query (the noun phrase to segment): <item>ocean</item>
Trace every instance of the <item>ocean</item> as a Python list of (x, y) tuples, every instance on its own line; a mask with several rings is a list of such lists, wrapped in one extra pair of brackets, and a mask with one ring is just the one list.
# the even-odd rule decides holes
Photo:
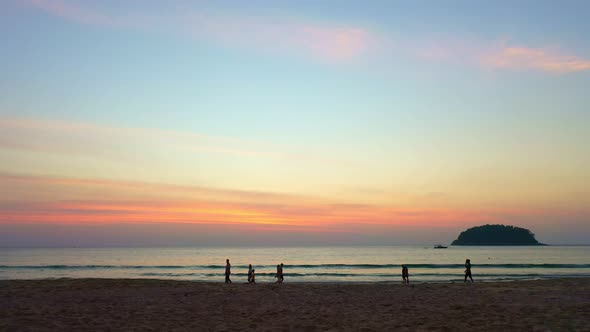
[(408, 264), (411, 282), (463, 282), (464, 263), (467, 258), (471, 259), (473, 276), (476, 281), (502, 281), (522, 279), (541, 279), (567, 277), (590, 277), (590, 246), (490, 247), (451, 247), (444, 249), (420, 246), (368, 246), (364, 247), (292, 247), (282, 248), (260, 247), (238, 247), (224, 248), (214, 247), (174, 248), (68, 248), (0, 249), (0, 279), (104, 278), (150, 278), (218, 282), (224, 282), (225, 259), (229, 258), (232, 265), (232, 282), (246, 282), (248, 263), (256, 270), (258, 283), (273, 282), (277, 264), (284, 263), (285, 282), (401, 282), (401, 264)]

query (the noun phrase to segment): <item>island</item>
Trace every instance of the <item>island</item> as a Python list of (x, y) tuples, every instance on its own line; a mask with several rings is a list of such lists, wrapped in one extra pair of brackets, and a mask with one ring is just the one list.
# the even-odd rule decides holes
[(451, 245), (462, 246), (542, 246), (546, 244), (539, 243), (536, 239), (534, 235), (530, 230), (523, 228), (514, 226), (497, 224), (492, 225), (489, 224), (470, 228), (462, 232), (459, 236)]

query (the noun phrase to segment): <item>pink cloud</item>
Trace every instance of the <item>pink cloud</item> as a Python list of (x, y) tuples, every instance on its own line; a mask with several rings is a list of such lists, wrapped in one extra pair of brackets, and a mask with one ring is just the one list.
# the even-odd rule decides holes
[(342, 26), (333, 26), (306, 21), (289, 19), (279, 22), (264, 18), (252, 18), (240, 16), (223, 16), (196, 15), (185, 18), (191, 28), (191, 35), (198, 40), (204, 40), (226, 46), (232, 46), (269, 52), (294, 54), (307, 56), (324, 61), (340, 63), (355, 60), (370, 50), (371, 45), (376, 37), (373, 33), (366, 29), (358, 27)]
[(484, 65), (489, 67), (496, 68), (523, 70), (537, 70), (552, 73), (566, 73), (590, 70), (590, 61), (577, 56), (563, 53), (557, 50), (553, 50), (538, 48), (532, 48), (518, 45), (516, 46), (508, 46), (502, 47), (482, 56), (481, 60)]
[(385, 36), (358, 26), (327, 24), (308, 20), (282, 17), (278, 20), (272, 17), (253, 17), (245, 15), (207, 12), (198, 8), (181, 12), (175, 11), (172, 5), (169, 11), (154, 13), (131, 10), (124, 12), (110, 12), (95, 5), (83, 4), (73, 0), (18, 0), (25, 5), (42, 10), (52, 15), (83, 24), (113, 28), (159, 31), (188, 37), (202, 42), (215, 44), (230, 48), (237, 48), (275, 54), (300, 56), (328, 63), (345, 63), (355, 61), (370, 53), (392, 53), (396, 56), (407, 56), (429, 62), (456, 63), (469, 66), (511, 70), (526, 70), (560, 74), (590, 70), (590, 60), (555, 48), (535, 47), (477, 40), (466, 40), (454, 37), (431, 40)]
[(357, 28), (327, 28), (316, 26), (305, 26), (301, 28), (302, 33), (305, 37), (304, 42), (310, 50), (312, 52), (318, 55), (329, 59), (344, 60), (354, 58), (367, 49), (368, 44), (369, 34), (366, 30)]
[(310, 57), (324, 61), (337, 63), (354, 60), (368, 49), (369, 42), (372, 38), (370, 31), (358, 27), (325, 25), (305, 20), (286, 19), (280, 22), (262, 18), (253, 19), (246, 16), (224, 16), (196, 11), (185, 13), (166, 12), (154, 14), (141, 12), (113, 13), (73, 1), (57, 0), (19, 0), (24, 4), (44, 11), (52, 15), (83, 24), (113, 28), (134, 29), (156, 29), (182, 35), (189, 35), (200, 41), (216, 43), (226, 46), (291, 54), (293, 53)]
[(487, 42), (479, 40), (465, 40), (454, 38), (443, 39), (434, 41), (406, 41), (397, 45), (411, 56), (415, 56), (427, 62), (448, 63), (496, 69), (513, 70), (539, 71), (548, 73), (561, 74), (590, 70), (590, 61), (574, 54), (569, 54), (557, 48), (533, 47), (517, 44), (510, 44), (504, 41)]
[(106, 25), (112, 23), (109, 18), (94, 12), (86, 10), (77, 6), (65, 2), (60, 0), (47, 1), (45, 0), (23, 0), (23, 2), (44, 10), (54, 15), (77, 21), (81, 23)]
[[(443, 230), (453, 230), (453, 237), (459, 229), (487, 223), (512, 223), (517, 220), (524, 227), (545, 229), (558, 221), (562, 226), (565, 219), (570, 227), (581, 227), (579, 221), (588, 216), (587, 210), (574, 213), (570, 210), (527, 208), (523, 207), (486, 209), (444, 208), (432, 208), (427, 205), (410, 207), (383, 205), (338, 203), (306, 196), (242, 190), (237, 190), (156, 183), (101, 179), (36, 176), (0, 173), (0, 228), (5, 232), (13, 226), (23, 226), (32, 227), (21, 236), (31, 236), (33, 229), (46, 226), (57, 227), (95, 226), (106, 227), (126, 225), (139, 230), (161, 224), (162, 231), (184, 234), (179, 228), (191, 225), (210, 238), (216, 229), (223, 228), (223, 234), (235, 231), (240, 239), (248, 233), (269, 232), (271, 240), (281, 232), (300, 232), (300, 239), (307, 239), (314, 234), (324, 241), (340, 234), (348, 234), (354, 238), (363, 238), (370, 243), (369, 239), (377, 235), (390, 239), (401, 232), (410, 232), (414, 238), (420, 238), (420, 234), (429, 230), (438, 237)], [(225, 235), (221, 240), (228, 241)]]
[(119, 28), (126, 29), (139, 29), (146, 30), (164, 23), (155, 15), (148, 15), (141, 13), (110, 13), (100, 8), (100, 2), (96, 2), (94, 6), (89, 6), (87, 3), (83, 5), (75, 1), (57, 0), (16, 0), (24, 5), (42, 10), (54, 16), (60, 17), (67, 20), (83, 24), (102, 27), (106, 27), (115, 29)]
[(22, 0), (23, 3), (39, 8), (53, 15), (85, 24), (108, 26), (114, 25), (113, 19), (96, 11), (76, 5), (76, 4), (67, 2), (62, 0)]
[[(72, 223), (165, 222), (211, 224), (250, 224), (298, 226), (341, 229), (343, 225), (357, 225), (364, 228), (373, 225), (395, 225), (452, 224), (459, 221), (488, 219), (478, 211), (469, 211), (423, 208), (419, 207), (407, 208), (366, 204), (340, 204), (310, 197), (268, 192), (246, 191), (142, 182), (84, 178), (68, 178), (5, 174), (0, 173), (0, 182), (5, 184), (0, 190), (0, 224), (20, 222), (57, 223)], [(11, 199), (14, 192), (37, 193), (49, 193), (44, 197), (34, 197), (30, 193), (18, 200)], [(149, 197), (150, 191), (159, 193), (158, 197)]]

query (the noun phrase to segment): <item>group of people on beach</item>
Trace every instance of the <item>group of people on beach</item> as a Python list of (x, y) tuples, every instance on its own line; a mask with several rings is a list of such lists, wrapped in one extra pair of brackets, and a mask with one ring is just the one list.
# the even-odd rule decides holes
[[(470, 278), (471, 282), (474, 282), (473, 277), (472, 279), (471, 266), (470, 259), (466, 259), (465, 265), (465, 269), (464, 274), (465, 272), (464, 280), (465, 284), (467, 282), (467, 278)], [(405, 284), (409, 285), (409, 273), (407, 265), (403, 264), (402, 265), (402, 280), (403, 284)]]
[[(283, 268), (283, 263), (281, 263), (277, 265), (277, 272), (275, 276), (275, 277), (278, 280), (274, 283), (281, 283), (284, 281)], [(255, 284), (256, 282), (256, 276), (255, 269), (253, 269), (251, 264), (249, 264), (248, 273), (248, 283), (251, 284)], [(231, 270), (231, 265), (229, 259), (226, 259), (225, 274), (225, 283), (232, 283), (231, 278), (230, 280)]]
[[(464, 282), (467, 282), (467, 278), (470, 278), (471, 282), (474, 282), (471, 271), (471, 266), (470, 259), (466, 259), (465, 266), (465, 273)], [(402, 280), (403, 284), (409, 285), (409, 271), (407, 265), (402, 264)], [(282, 283), (284, 279), (283, 270), (283, 263), (280, 263), (277, 267), (277, 271), (275, 277), (278, 280), (274, 283)], [(253, 269), (251, 264), (249, 264), (248, 273), (248, 284), (255, 284), (256, 276), (255, 269)], [(225, 283), (232, 283), (230, 278), (231, 272), (231, 265), (229, 259), (226, 259), (225, 276)]]
[[(465, 271), (464, 282), (467, 282), (467, 278), (470, 278), (471, 282), (474, 282), (473, 277), (472, 279), (471, 266), (470, 259), (466, 259), (465, 266)], [(409, 286), (409, 273), (407, 265), (403, 264), (402, 267), (402, 280), (403, 284), (408, 284)]]

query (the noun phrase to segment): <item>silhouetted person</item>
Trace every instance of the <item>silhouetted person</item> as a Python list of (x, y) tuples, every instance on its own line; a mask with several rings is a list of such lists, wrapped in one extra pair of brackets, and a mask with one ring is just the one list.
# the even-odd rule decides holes
[(409, 284), (409, 272), (407, 267), (404, 263), (404, 265), (402, 265), (402, 275), (403, 283), (405, 284)]
[(465, 266), (465, 278), (464, 282), (468, 282), (467, 281), (468, 276), (471, 280), (471, 282), (474, 282), (472, 277), (471, 268), (471, 264), (469, 259), (466, 259)]
[(248, 275), (248, 283), (250, 283), (252, 278), (253, 268), (252, 270), (252, 266), (253, 265), (249, 264)]
[(231, 265), (228, 258), (227, 260), (226, 258), (225, 276), (225, 283), (232, 283), (231, 279), (230, 281), (231, 269)]
[(278, 266), (277, 264), (277, 271), (275, 277), (276, 279), (277, 277), (277, 281), (274, 283), (282, 283), (282, 278), (281, 274), (282, 274), (280, 263)]
[(284, 279), (283, 268), (283, 263), (281, 263), (280, 266), (280, 279), (281, 283), (282, 283)]
[(253, 284), (257, 283), (255, 281), (256, 274), (255, 273), (255, 269), (252, 269), (251, 277), (249, 283)]

